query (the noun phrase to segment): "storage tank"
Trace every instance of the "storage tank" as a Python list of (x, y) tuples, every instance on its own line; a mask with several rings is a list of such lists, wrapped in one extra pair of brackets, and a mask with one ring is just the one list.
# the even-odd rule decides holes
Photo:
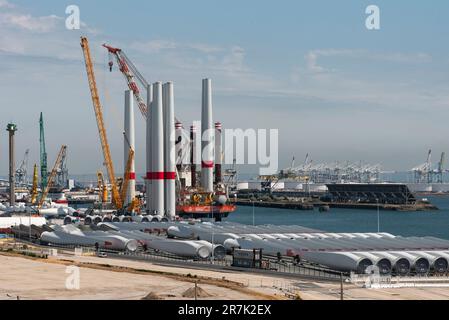
[(237, 190), (245, 190), (249, 189), (249, 185), (248, 182), (240, 182), (238, 183), (237, 184)]
[(295, 181), (284, 181), (284, 190), (302, 190), (303, 188), (303, 186), (301, 182)]

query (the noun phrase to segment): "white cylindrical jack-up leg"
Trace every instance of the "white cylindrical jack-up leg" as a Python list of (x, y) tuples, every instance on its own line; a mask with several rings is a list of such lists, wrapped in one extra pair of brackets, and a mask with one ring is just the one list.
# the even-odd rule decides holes
[[(128, 160), (129, 152), (130, 148), (135, 151), (135, 139), (134, 116), (134, 103), (132, 91), (128, 90), (125, 93), (125, 104), (124, 125), (125, 129), (124, 138), (124, 172), (126, 172), (126, 167)], [(131, 203), (135, 196), (135, 184), (136, 180), (135, 169), (135, 156), (131, 162), (131, 166), (129, 174), (129, 181), (126, 199), (122, 199), (126, 202), (124, 203), (127, 204)]]
[(202, 154), (201, 187), (207, 192), (213, 192), (213, 180), (214, 158), (214, 130), (212, 116), (212, 96), (211, 79), (203, 79), (202, 84), (202, 120), (201, 124), (202, 144)]
[(220, 122), (216, 122), (215, 125), (215, 183), (218, 184), (222, 182), (222, 126)]
[(174, 103), (173, 82), (168, 82), (163, 85), (163, 95), (164, 125), (164, 164), (165, 206), (165, 212), (168, 219), (174, 220), (176, 212), (176, 192), (175, 188), (176, 168), (175, 139)]
[(165, 211), (164, 208), (164, 148), (163, 125), (163, 114), (162, 91), (162, 85), (159, 81), (153, 84), (153, 98), (151, 110), (151, 152), (152, 170), (148, 176), (152, 183), (152, 196), (153, 210), (152, 214), (160, 216), (163, 216)]
[(147, 88), (147, 108), (146, 131), (146, 173), (147, 171), (145, 183), (146, 187), (146, 209), (147, 213), (153, 213), (152, 194), (152, 181), (150, 178), (152, 170), (152, 160), (151, 141), (152, 137), (151, 130), (152, 126), (151, 119), (151, 114), (153, 95), (153, 86), (149, 85)]

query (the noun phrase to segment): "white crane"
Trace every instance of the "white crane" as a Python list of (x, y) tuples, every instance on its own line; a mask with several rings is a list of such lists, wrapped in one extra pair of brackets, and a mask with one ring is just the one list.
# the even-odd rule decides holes
[(15, 174), (16, 178), (16, 182), (18, 186), (26, 186), (28, 183), (27, 174), (28, 162), (29, 154), (29, 150), (28, 148), (25, 152), (24, 157), (18, 169), (16, 170)]

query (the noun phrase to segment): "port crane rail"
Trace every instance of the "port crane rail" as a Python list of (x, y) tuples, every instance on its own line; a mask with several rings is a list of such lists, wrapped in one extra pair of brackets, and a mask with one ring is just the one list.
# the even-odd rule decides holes
[(52, 170), (49, 176), (48, 177), (47, 185), (42, 194), (37, 208), (41, 208), (49, 192), (49, 191), (53, 184), (59, 167), (63, 158), (65, 157), (67, 146), (63, 145), (60, 150)]
[(112, 200), (117, 209), (122, 209), (123, 205), (123, 201), (117, 187), (114, 169), (105, 127), (103, 117), (102, 106), (101, 106), (96, 83), (91, 55), (87, 37), (81, 37), (81, 46), (83, 51), (90, 90), (99, 133), (105, 164), (107, 170), (110, 183), (111, 184)]

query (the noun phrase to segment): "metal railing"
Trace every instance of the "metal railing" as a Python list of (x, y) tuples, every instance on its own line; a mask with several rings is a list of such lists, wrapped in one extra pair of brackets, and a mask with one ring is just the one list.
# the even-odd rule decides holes
[(89, 246), (66, 244), (43, 244), (30, 242), (16, 239), (18, 243), (34, 246), (38, 248), (34, 250), (29, 248), (24, 250), (37, 253), (47, 252), (50, 257), (52, 254), (51, 249), (65, 250), (64, 254), (70, 253), (75, 255), (75, 248), (82, 248), (82, 254), (95, 254), (100, 257), (103, 254), (110, 258), (114, 258), (145, 261), (167, 264), (216, 269), (238, 270), (241, 271), (254, 272), (277, 275), (295, 276), (305, 278), (311, 278), (320, 280), (339, 281), (341, 277), (347, 278), (350, 275), (344, 273), (312, 265), (305, 261), (299, 263), (295, 262), (293, 258), (283, 256), (280, 260), (276, 257), (263, 255), (260, 268), (251, 268), (235, 267), (232, 265), (233, 259), (231, 255), (226, 255), (224, 259), (219, 259), (210, 257), (205, 259), (188, 257), (184, 257), (177, 255), (151, 249), (144, 251), (140, 250), (133, 252), (99, 248), (93, 246)]
[(343, 273), (339, 271), (329, 269), (324, 267), (313, 265), (305, 261), (299, 262), (295, 262), (294, 259), (282, 257), (280, 260), (271, 256), (264, 256), (263, 261), (267, 270), (279, 272), (279, 273), (292, 274), (304, 277), (319, 279), (332, 280), (339, 281), (341, 277), (348, 278), (350, 273)]

